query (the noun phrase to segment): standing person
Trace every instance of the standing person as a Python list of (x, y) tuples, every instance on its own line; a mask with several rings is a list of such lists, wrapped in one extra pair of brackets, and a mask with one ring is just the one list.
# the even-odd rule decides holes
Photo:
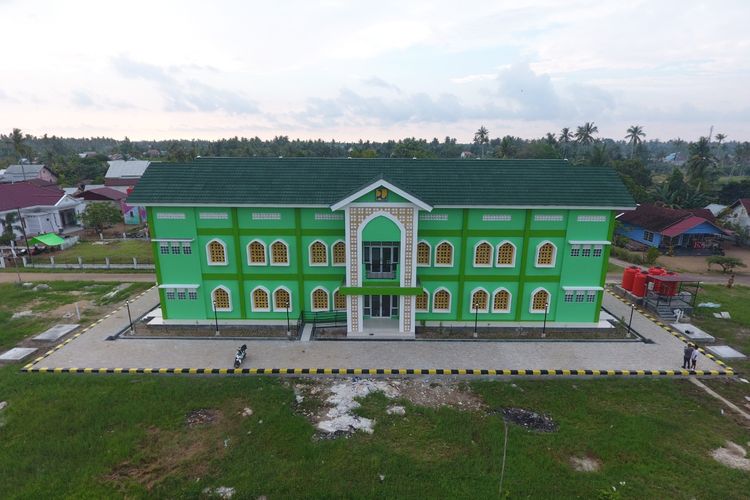
[(693, 348), (691, 344), (687, 344), (685, 348), (684, 347), (683, 358), (683, 363), (682, 368), (685, 369), (689, 369), (693, 352)]
[(696, 367), (699, 351), (697, 345), (693, 344), (693, 350), (691, 354), (691, 369), (695, 371)]

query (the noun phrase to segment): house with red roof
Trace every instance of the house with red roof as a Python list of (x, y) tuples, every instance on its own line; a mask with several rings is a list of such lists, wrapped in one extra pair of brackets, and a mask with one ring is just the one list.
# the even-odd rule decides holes
[[(8, 214), (14, 214), (17, 221), (19, 212), (27, 237), (48, 233), (67, 234), (81, 230), (80, 215), (85, 207), (84, 201), (71, 196), (53, 184), (36, 179), (30, 181), (0, 184), (0, 224)], [(21, 237), (23, 233), (20, 229), (14, 229), (17, 238)]]
[(728, 232), (716, 224), (716, 219), (709, 209), (675, 209), (649, 204), (642, 204), (634, 210), (625, 212), (618, 216), (619, 226), (615, 233), (626, 238), (645, 248), (652, 247), (657, 248), (664, 253), (690, 255), (704, 255), (721, 252), (721, 246), (722, 240), (729, 236)]
[(736, 201), (727, 208), (727, 212), (724, 218), (726, 221), (737, 225), (750, 231), (750, 198), (744, 198)]

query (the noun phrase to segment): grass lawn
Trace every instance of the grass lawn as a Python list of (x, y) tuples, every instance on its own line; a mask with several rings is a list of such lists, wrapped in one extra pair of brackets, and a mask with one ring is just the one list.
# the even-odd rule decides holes
[(624, 268), (623, 267), (613, 263), (613, 262), (609, 261), (608, 264), (607, 273), (620, 273), (622, 272)]
[(82, 258), (84, 263), (104, 263), (106, 257), (110, 258), (110, 263), (132, 263), (132, 258), (136, 257), (139, 263), (153, 263), (153, 258), (150, 241), (136, 239), (101, 242), (91, 241), (82, 242), (64, 251), (33, 256), (34, 262), (49, 263), (49, 257), (54, 256), (57, 263), (78, 263), (78, 257)]
[[(250, 377), (117, 376), (21, 374), (15, 366), (0, 369), (0, 396), (10, 404), (0, 415), (0, 471), (0, 498), (38, 498), (61, 497), (199, 498), (204, 487), (236, 487), (236, 498), (420, 498), (497, 498), (502, 463), (504, 426), (502, 417), (487, 413), (417, 407), (406, 404), (406, 416), (387, 415), (385, 397), (376, 393), (364, 400), (360, 413), (376, 420), (374, 435), (359, 433), (348, 439), (313, 440), (314, 429), (306, 419), (293, 410), (294, 396), (287, 379)], [(708, 454), (728, 439), (745, 446), (749, 433), (728, 416), (721, 416), (717, 402), (685, 380), (611, 380), (497, 381), (473, 382), (473, 388), (492, 407), (522, 407), (549, 414), (560, 426), (556, 433), (534, 433), (510, 424), (504, 485), (509, 498), (745, 498), (750, 488), (750, 474), (716, 463)], [(190, 428), (185, 423), (187, 413), (203, 408), (221, 411), (216, 423)], [(596, 458), (603, 464), (600, 472), (575, 472), (567, 462), (572, 455)], [(248, 405), (254, 414), (246, 419), (237, 413)]]
[[(50, 286), (49, 290), (34, 291), (30, 288), (24, 288), (15, 283), (0, 283), (0, 350), (12, 347), (19, 341), (31, 335), (40, 333), (56, 323), (69, 323), (78, 322), (75, 316), (65, 319), (61, 317), (64, 312), (74, 312), (73, 304), (77, 302), (81, 304), (81, 324), (88, 324), (99, 317), (103, 308), (111, 309), (113, 304), (149, 288), (154, 285), (144, 282), (130, 284), (111, 298), (103, 297), (121, 284), (116, 282), (52, 281), (44, 283)], [(26, 310), (32, 310), (34, 315), (12, 319), (13, 313)], [(65, 311), (60, 310), (63, 306), (68, 306)], [(36, 285), (44, 282), (33, 282)]]

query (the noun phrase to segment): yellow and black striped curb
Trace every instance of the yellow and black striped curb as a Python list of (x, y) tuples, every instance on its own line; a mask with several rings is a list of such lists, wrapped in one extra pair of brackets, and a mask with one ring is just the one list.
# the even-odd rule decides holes
[(100, 374), (216, 374), (227, 375), (236, 374), (259, 375), (449, 375), (500, 376), (664, 376), (732, 376), (731, 372), (720, 370), (595, 370), (573, 369), (530, 369), (526, 370), (510, 369), (406, 369), (402, 368), (386, 369), (351, 368), (74, 368), (30, 368), (24, 367), (21, 371), (37, 373), (77, 373)]
[[(32, 371), (31, 367), (60, 349), (79, 337), (92, 328), (99, 324), (127, 306), (124, 302), (122, 305), (78, 332), (59, 344), (53, 347), (45, 353), (25, 365), (21, 371), (25, 372)], [(134, 301), (139, 299), (155, 287), (154, 285), (131, 300)]]
[[(636, 305), (636, 309), (644, 316), (648, 319), (686, 344), (690, 344), (696, 346), (701, 353), (714, 362), (725, 369), (728, 375), (734, 375), (734, 369), (703, 348), (699, 346), (692, 340), (686, 337), (679, 331), (664, 323), (650, 312), (641, 307)], [(617, 299), (629, 306), (633, 305), (632, 303), (608, 289), (608, 293)]]

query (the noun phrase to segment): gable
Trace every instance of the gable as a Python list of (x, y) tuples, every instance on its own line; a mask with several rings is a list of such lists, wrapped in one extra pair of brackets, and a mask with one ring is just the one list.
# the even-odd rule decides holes
[(348, 196), (331, 205), (331, 210), (338, 210), (352, 203), (362, 200), (369, 202), (395, 203), (397, 196), (402, 202), (411, 203), (423, 210), (431, 211), (433, 207), (394, 184), (385, 179), (381, 178), (364, 186)]
[(409, 201), (404, 197), (392, 191), (384, 186), (380, 186), (359, 197), (353, 203), (408, 203)]

